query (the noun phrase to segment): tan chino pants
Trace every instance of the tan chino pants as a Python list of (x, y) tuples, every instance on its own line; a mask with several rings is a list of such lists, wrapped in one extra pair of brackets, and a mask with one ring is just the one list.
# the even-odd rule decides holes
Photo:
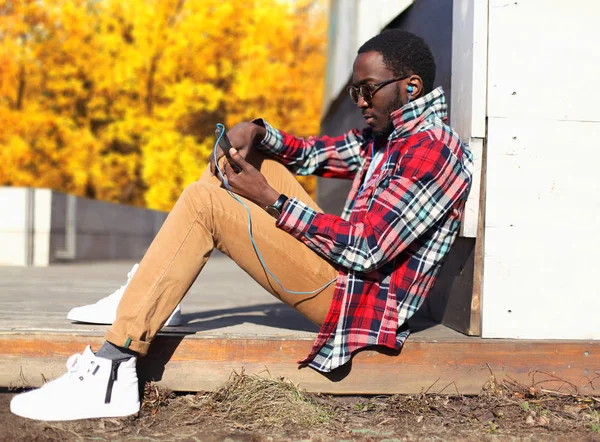
[[(106, 334), (106, 339), (117, 346), (126, 347), (145, 356), (152, 340), (190, 288), (215, 248), (226, 254), (263, 287), (273, 295), (294, 308), (317, 325), (322, 325), (328, 312), (336, 283), (313, 295), (298, 295), (286, 293), (265, 272), (252, 246), (247, 229), (247, 213), (244, 207), (223, 189), (220, 181), (207, 170), (200, 179), (185, 189), (146, 253), (125, 292), (118, 308), (116, 321)], [(250, 207), (254, 239), (268, 267), (288, 290), (309, 292), (319, 288), (336, 278), (338, 272), (333, 265), (293, 237), (275, 226), (275, 219), (255, 204), (240, 197)], [(264, 174), (271, 187), (290, 197), (296, 197), (316, 210), (322, 211), (283, 165), (259, 152), (255, 152), (247, 159)]]

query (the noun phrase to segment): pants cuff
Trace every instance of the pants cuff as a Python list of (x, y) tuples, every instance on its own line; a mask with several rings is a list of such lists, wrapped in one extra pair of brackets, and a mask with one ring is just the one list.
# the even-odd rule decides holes
[(133, 339), (126, 335), (118, 334), (112, 331), (113, 330), (108, 330), (105, 335), (105, 339), (116, 346), (128, 349), (136, 352), (141, 356), (146, 356), (149, 350), (150, 342), (147, 342)]

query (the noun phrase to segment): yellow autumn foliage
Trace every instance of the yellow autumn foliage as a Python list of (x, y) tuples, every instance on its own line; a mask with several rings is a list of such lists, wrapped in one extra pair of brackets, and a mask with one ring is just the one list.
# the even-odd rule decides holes
[[(318, 132), (325, 62), (327, 24), (326, 0), (6, 0), (0, 0), (0, 185), (46, 187), (83, 196), (169, 211), (184, 186), (200, 177), (213, 147), (215, 126), (219, 121), (228, 126), (261, 116), (285, 130), (304, 136)], [(304, 186), (314, 193), (314, 180), (301, 180)]]

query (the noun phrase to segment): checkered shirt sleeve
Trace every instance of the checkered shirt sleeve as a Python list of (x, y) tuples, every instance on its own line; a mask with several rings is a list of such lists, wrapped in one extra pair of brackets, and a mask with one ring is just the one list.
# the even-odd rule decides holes
[(361, 151), (365, 149), (370, 139), (370, 129), (354, 130), (337, 137), (310, 137), (306, 139), (294, 136), (275, 129), (269, 123), (262, 119), (256, 119), (254, 123), (265, 127), (266, 134), (260, 146), (261, 149), (276, 158), (297, 175), (316, 175), (327, 177), (346, 179), (352, 179), (360, 168), (364, 161)]
[(387, 187), (370, 203), (370, 207), (360, 222), (351, 222), (333, 215), (318, 213), (297, 199), (291, 199), (277, 221), (277, 226), (294, 236), (318, 253), (347, 269), (357, 272), (369, 272), (389, 262), (438, 221), (465, 191), (465, 181), (457, 178), (462, 170), (462, 164), (445, 144), (433, 138), (429, 132), (423, 132), (403, 156)]

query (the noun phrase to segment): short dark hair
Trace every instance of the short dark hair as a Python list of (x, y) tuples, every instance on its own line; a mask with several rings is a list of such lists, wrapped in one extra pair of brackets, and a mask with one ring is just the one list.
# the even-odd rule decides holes
[(422, 78), (423, 83), (424, 93), (426, 94), (432, 91), (436, 72), (436, 64), (430, 49), (423, 39), (407, 31), (399, 29), (390, 29), (384, 31), (366, 42), (358, 49), (358, 54), (373, 51), (379, 52), (383, 57), (384, 64), (398, 77), (406, 75), (417, 75)]

